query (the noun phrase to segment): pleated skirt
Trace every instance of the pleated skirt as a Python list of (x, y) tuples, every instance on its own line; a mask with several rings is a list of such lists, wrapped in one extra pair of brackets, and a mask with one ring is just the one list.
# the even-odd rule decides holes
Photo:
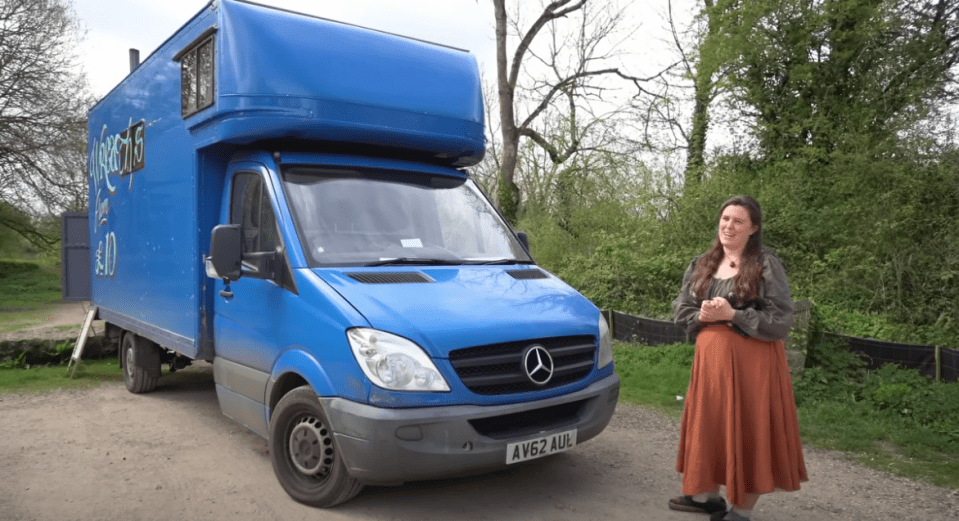
[(763, 494), (778, 490), (795, 491), (808, 479), (800, 440), (797, 414), (789, 370), (782, 342), (768, 342), (739, 335), (726, 325), (705, 326), (697, 338), (694, 360), (681, 423), (681, 434), (676, 467), (683, 475), (683, 495), (693, 495), (713, 490), (718, 485), (726, 485), (728, 500), (735, 505), (744, 505), (746, 493)]

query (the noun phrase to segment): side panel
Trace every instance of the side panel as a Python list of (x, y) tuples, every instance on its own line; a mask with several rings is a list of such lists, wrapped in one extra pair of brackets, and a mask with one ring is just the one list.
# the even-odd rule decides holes
[(214, 373), (216, 384), (216, 390), (222, 413), (265, 438), (268, 437), (268, 424), (266, 408), (261, 399), (257, 401), (249, 396), (262, 396), (269, 374), (248, 367), (225, 359), (217, 356), (214, 360)]
[[(213, 209), (199, 201), (211, 196), (204, 191), (218, 188), (218, 182), (200, 184), (200, 156), (180, 115), (179, 65), (172, 60), (173, 50), (191, 37), (186, 30), (170, 40), (89, 112), (89, 158), (88, 162), (92, 282), (91, 299), (100, 309), (103, 317), (190, 357), (205, 356), (200, 334), (201, 312), (206, 299), (203, 292), (204, 276), (201, 260), (204, 227), (210, 226), (208, 214), (216, 215), (219, 193), (212, 193)], [(200, 16), (192, 22), (199, 26), (211, 22)], [(210, 241), (207, 229), (205, 242)]]

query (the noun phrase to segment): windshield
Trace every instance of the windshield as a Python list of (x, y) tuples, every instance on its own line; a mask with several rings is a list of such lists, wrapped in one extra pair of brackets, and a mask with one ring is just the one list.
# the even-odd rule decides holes
[(483, 195), (471, 180), (439, 175), (389, 171), (294, 166), (283, 171), (284, 185), (304, 248), (312, 266), (346, 265), (532, 263), (531, 259)]

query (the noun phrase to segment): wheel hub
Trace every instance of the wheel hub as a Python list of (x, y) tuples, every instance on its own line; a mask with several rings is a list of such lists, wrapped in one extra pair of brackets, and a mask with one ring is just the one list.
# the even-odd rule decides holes
[(124, 365), (127, 375), (132, 379), (135, 375), (134, 371), (135, 369), (134, 348), (132, 342), (130, 342), (126, 350), (126, 361)]
[(292, 429), (289, 440), (289, 449), (291, 460), (298, 471), (308, 476), (325, 477), (329, 472), (333, 463), (333, 445), (332, 434), (326, 426), (315, 417), (309, 416), (301, 419)]

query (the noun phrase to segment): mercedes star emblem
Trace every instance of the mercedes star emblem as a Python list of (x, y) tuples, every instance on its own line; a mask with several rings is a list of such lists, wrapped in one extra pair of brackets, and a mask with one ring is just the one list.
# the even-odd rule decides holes
[(528, 348), (523, 357), (523, 364), (527, 375), (531, 382), (537, 385), (544, 385), (551, 379), (554, 369), (552, 358), (547, 350), (541, 345), (533, 345)]

